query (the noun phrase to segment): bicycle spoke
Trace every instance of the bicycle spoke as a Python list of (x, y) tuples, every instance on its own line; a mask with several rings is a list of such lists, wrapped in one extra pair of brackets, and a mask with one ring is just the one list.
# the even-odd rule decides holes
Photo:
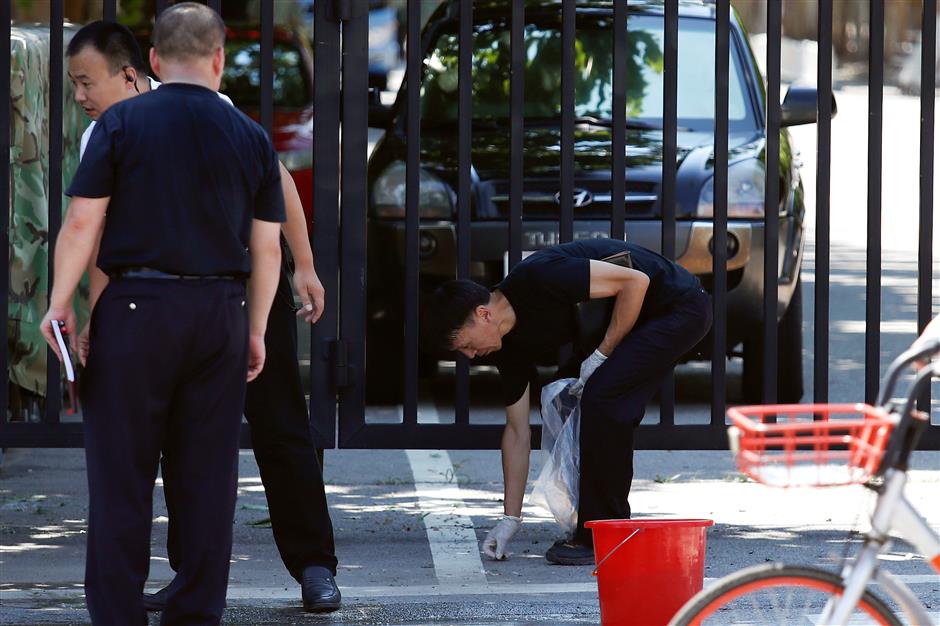
[[(764, 626), (771, 625), (782, 626), (817, 625), (823, 623), (824, 615), (831, 611), (828, 606), (842, 597), (842, 581), (834, 574), (810, 568), (778, 566), (761, 566), (740, 572), (717, 582), (697, 596), (676, 618), (675, 624), (683, 625), (700, 623), (704, 626)], [(900, 621), (892, 615), (889, 608), (878, 598), (867, 591), (848, 619), (846, 626), (899, 625)]]

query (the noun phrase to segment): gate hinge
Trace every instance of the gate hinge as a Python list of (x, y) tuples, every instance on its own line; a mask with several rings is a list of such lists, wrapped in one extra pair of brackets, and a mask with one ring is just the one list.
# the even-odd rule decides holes
[(351, 385), (350, 378), (350, 367), (348, 361), (348, 343), (344, 340), (340, 339), (336, 339), (330, 342), (330, 359), (333, 372), (333, 377), (334, 387), (338, 390), (345, 389)]

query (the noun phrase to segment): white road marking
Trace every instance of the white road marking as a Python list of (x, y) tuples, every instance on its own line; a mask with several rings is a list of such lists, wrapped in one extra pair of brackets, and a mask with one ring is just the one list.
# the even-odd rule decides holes
[[(472, 520), (467, 512), (457, 481), (456, 471), (447, 451), (406, 450), (413, 475), (418, 503), (422, 513), (437, 579), (442, 586), (455, 585), (468, 585), (488, 587)], [(432, 401), (426, 399), (418, 405), (419, 421), (423, 423), (440, 423), (440, 417)]]

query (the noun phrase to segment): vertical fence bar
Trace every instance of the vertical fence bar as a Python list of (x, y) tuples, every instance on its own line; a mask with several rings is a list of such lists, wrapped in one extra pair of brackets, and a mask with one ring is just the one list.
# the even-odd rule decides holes
[[(10, 213), (9, 207), (0, 216), (0, 244), (4, 253), (3, 270), (0, 274), (0, 306), (2, 306), (2, 325), (0, 325), (0, 342), (4, 347), (0, 360), (0, 375), (2, 379), (0, 386), (0, 406), (4, 411), (0, 418), (0, 428), (7, 420), (7, 411), (9, 407), (9, 351), (8, 347), (9, 299), (9, 285)], [(11, 94), (10, 81), (0, 81), (0, 149), (4, 155), (0, 169), (0, 197), (11, 199), (10, 187), (11, 179), (10, 162), (11, 134)], [(0, 75), (10, 77), (11, 67), (11, 28), (0, 28)], [(11, 6), (9, 2), (0, 2), (0, 24), (9, 26), (11, 18)]]
[(727, 243), (728, 141), (729, 43), (730, 0), (716, 0), (715, 94), (714, 180), (713, 255), (713, 309), (712, 409), (711, 424), (724, 424), (724, 410), (726, 402), (726, 365), (727, 317), (726, 313), (727, 295), (727, 274), (726, 269)]
[(156, 15), (158, 15), (169, 6), (169, 0), (155, 0), (155, 9)]
[[(220, 15), (222, 14), (222, 0), (208, 0), (208, 6)], [(266, 5), (273, 7), (273, 2), (269, 2), (265, 3), (262, 3), (261, 10), (263, 16), (267, 10)]]
[[(662, 221), (661, 248), (663, 256), (671, 260), (676, 258), (676, 194), (677, 160), (678, 42), (678, 4), (673, 2), (666, 2), (664, 8), (664, 59), (663, 142), (662, 189)], [(673, 370), (661, 386), (660, 424), (664, 426), (674, 425), (675, 405), (675, 378)]]
[[(342, 72), (341, 155), (341, 226), (342, 230), (340, 300), (340, 335), (348, 353), (339, 356), (338, 363), (347, 357), (351, 376), (365, 370), (366, 287), (364, 280), (367, 259), (366, 236), (367, 191), (363, 181), (367, 180), (368, 127), (368, 6), (354, 8), (342, 23)], [(363, 386), (353, 387), (358, 393), (343, 393), (340, 405), (341, 441), (344, 437), (343, 428), (354, 424), (360, 426), (364, 423), (365, 408)], [(347, 428), (347, 434), (355, 434), (355, 428)]]
[(832, 2), (818, 2), (818, 35), (817, 86), (817, 150), (816, 193), (814, 315), (814, 403), (828, 403), (829, 393), (829, 329), (830, 307), (829, 289), (830, 283), (830, 219), (832, 94), (831, 53), (832, 27)]
[[(918, 333), (932, 320), (932, 258), (934, 206), (933, 196), (934, 190), (934, 154), (935, 102), (936, 76), (935, 72), (937, 7), (937, 0), (924, 0), (922, 17), (921, 95), (921, 125), (920, 148), (918, 265), (918, 289), (917, 293)], [(930, 386), (918, 400), (919, 411), (930, 411)]]
[[(260, 21), (261, 39), (259, 76), (260, 80), (260, 122), (268, 137), (273, 140), (273, 126), (270, 112), (273, 106), (273, 69), (272, 65), (273, 31), (270, 14), (272, 3), (261, 3), (260, 10)], [(221, 3), (210, 0), (208, 6), (221, 16)], [(242, 445), (247, 448), (247, 442)], [(243, 426), (243, 436), (245, 430)]]
[(406, 120), (406, 208), (404, 305), (405, 309), (404, 382), (404, 399), (403, 418), (405, 424), (415, 424), (417, 420), (417, 361), (418, 357), (417, 332), (417, 312), (419, 269), (419, 182), (420, 160), (420, 90), (422, 69), (420, 7), (420, 0), (408, 0), (407, 11)]
[[(561, 0), (561, 11), (561, 92), (560, 100), (561, 112), (560, 167), (560, 183), (559, 202), (560, 206), (559, 233), (559, 242), (563, 243), (572, 241), (574, 228), (574, 197), (575, 81), (577, 0)], [(566, 364), (571, 360), (573, 352), (571, 345), (561, 346), (557, 353), (557, 363)]]
[(510, 176), (509, 187), (510, 205), (508, 229), (508, 254), (507, 271), (520, 262), (522, 251), (524, 176), (524, 137), (525, 123), (524, 118), (525, 29), (525, 0), (512, 0), (510, 31)]
[(102, 11), (103, 19), (107, 21), (116, 21), (117, 17), (117, 0), (103, 0), (103, 6)]
[(611, 213), (610, 236), (614, 239), (624, 239), (625, 231), (625, 188), (626, 166), (625, 159), (626, 141), (625, 137), (626, 123), (626, 80), (627, 30), (627, 4), (625, 0), (614, 3), (613, 62), (613, 96), (611, 146), (612, 157), (611, 164)]
[[(260, 22), (261, 40), (259, 69), (260, 77), (260, 124), (273, 142), (273, 83), (274, 79), (273, 66), (273, 2), (261, 2), (260, 7)], [(217, 0), (209, 0), (208, 6), (221, 15), (221, 3)], [(243, 426), (243, 434), (246, 429)], [(247, 447), (247, 443), (242, 444)]]
[(274, 79), (273, 64), (273, 49), (274, 45), (273, 28), (273, 2), (262, 2), (260, 8), (261, 44), (260, 69), (261, 83), (261, 95), (260, 118), (261, 124), (268, 134), (272, 135), (273, 119), (273, 83)]
[(666, 2), (664, 13), (664, 41), (663, 130), (662, 213), (663, 225), (661, 242), (663, 255), (670, 259), (675, 259), (676, 251), (676, 200), (677, 154), (678, 48), (678, 4)]
[(522, 224), (523, 220), (524, 168), (524, 95), (525, 47), (524, 43), (525, 27), (524, 0), (513, 0), (511, 12), (510, 57), (510, 210), (508, 229), (508, 267), (513, 268), (521, 259)]
[[(462, 279), (470, 279), (471, 245), (470, 237), (471, 187), (471, 178), (470, 171), (472, 159), (472, 65), (473, 43), (473, 9), (472, 0), (460, 0), (459, 29), (458, 88), (458, 139), (457, 242), (457, 278)], [(469, 361), (463, 354), (457, 354), (455, 413), (455, 424), (469, 424)]]
[(560, 242), (572, 241), (573, 235), (574, 144), (575, 66), (576, 8), (576, 0), (562, 0), (562, 30), (561, 43), (562, 47), (561, 62), (561, 131), (560, 196)]
[(873, 0), (870, 5), (869, 63), (868, 170), (867, 249), (866, 275), (865, 400), (869, 403), (875, 402), (880, 381), (881, 259), (881, 225), (883, 93), (884, 25), (884, 4)]
[(316, 170), (316, 182), (313, 186), (313, 204), (315, 212), (315, 227), (313, 231), (313, 248), (318, 274), (325, 291), (324, 310), (317, 324), (311, 327), (310, 347), (311, 365), (309, 411), (314, 425), (315, 441), (318, 448), (334, 447), (336, 440), (336, 403), (334, 397), (335, 372), (331, 366), (331, 352), (336, 346), (338, 316), (339, 188), (340, 68), (340, 24), (329, 12), (329, 3), (319, 2), (314, 5), (314, 55), (313, 100), (316, 113), (313, 118), (313, 160)]
[[(49, 156), (48, 201), (48, 282), (50, 295), (54, 277), (54, 265), (55, 243), (62, 223), (62, 169), (63, 135), (62, 123), (63, 111), (63, 29), (64, 13), (63, 0), (52, 0), (50, 6), (49, 107)], [(53, 350), (47, 348), (47, 385), (45, 414), (43, 422), (59, 423), (61, 405), (60, 366)]]
[(769, 0), (767, 8), (767, 33), (766, 70), (767, 74), (766, 121), (767, 140), (765, 158), (766, 169), (764, 207), (764, 248), (763, 338), (763, 385), (761, 397), (765, 403), (774, 403), (777, 397), (777, 385), (778, 327), (777, 323), (778, 243), (780, 190), (779, 159), (781, 114), (780, 100), (782, 8), (780, 0)]

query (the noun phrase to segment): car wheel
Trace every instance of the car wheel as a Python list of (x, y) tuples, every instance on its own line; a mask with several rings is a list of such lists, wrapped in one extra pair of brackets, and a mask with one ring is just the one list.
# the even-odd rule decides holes
[[(798, 403), (803, 395), (802, 323), (803, 319), (802, 302), (802, 283), (799, 278), (788, 308), (778, 326), (777, 403)], [(742, 382), (742, 398), (745, 403), (762, 403), (763, 365), (764, 352), (761, 332), (759, 331), (744, 341), (744, 358)]]

